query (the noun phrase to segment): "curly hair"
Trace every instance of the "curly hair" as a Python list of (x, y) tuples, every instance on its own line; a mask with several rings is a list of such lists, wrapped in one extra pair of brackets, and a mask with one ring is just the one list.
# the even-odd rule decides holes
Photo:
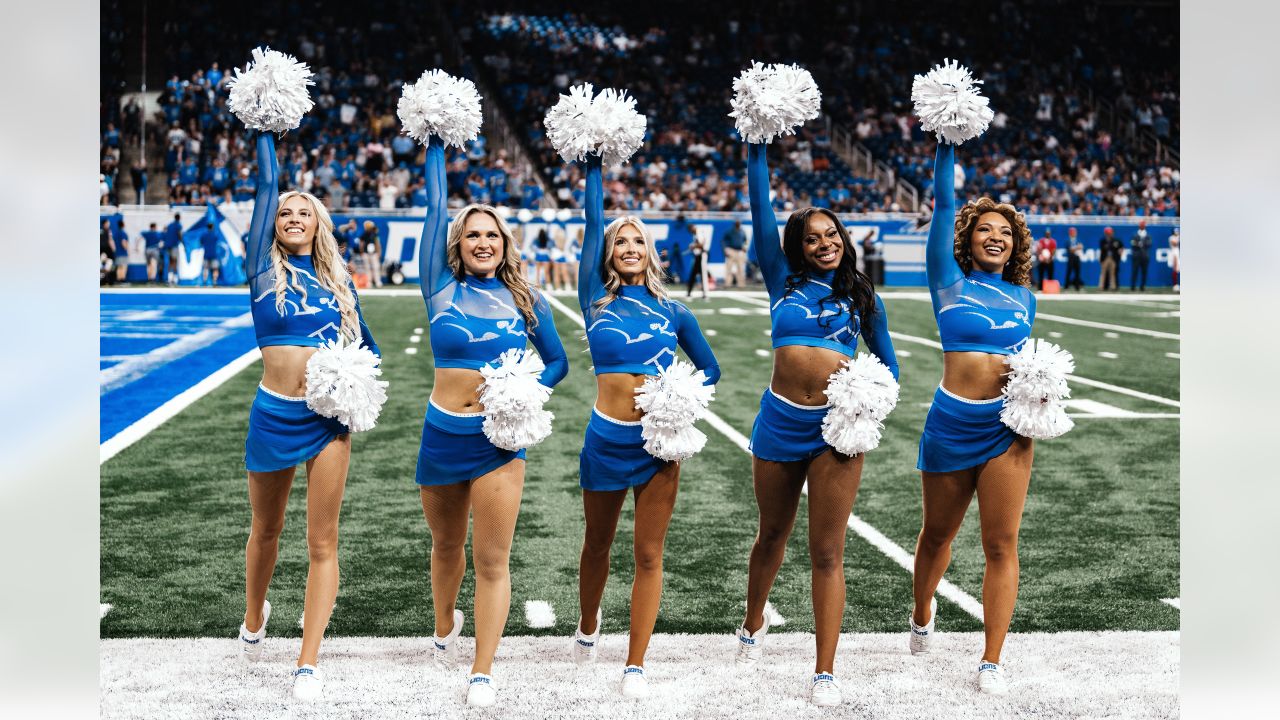
[(962, 206), (956, 214), (955, 224), (954, 257), (967, 276), (973, 268), (973, 262), (970, 239), (979, 219), (984, 213), (995, 212), (1000, 214), (1009, 222), (1014, 234), (1014, 246), (1010, 259), (1003, 268), (1002, 279), (1012, 284), (1029, 287), (1031, 283), (1032, 253), (1032, 238), (1023, 213), (1008, 203), (999, 203), (985, 196)]

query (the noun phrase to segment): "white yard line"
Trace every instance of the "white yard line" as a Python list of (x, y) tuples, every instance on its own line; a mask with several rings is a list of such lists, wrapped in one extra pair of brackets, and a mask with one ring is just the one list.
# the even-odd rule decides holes
[(113, 604), (104, 603), (100, 603), (100, 620), (104, 618), (113, 608)]
[(1161, 602), (1165, 603), (1175, 608), (1180, 610), (1180, 598), (1162, 598)]
[(100, 370), (100, 395), (107, 393), (139, 378), (160, 366), (176, 360), (206, 347), (238, 330), (252, 325), (251, 313), (247, 312), (239, 316), (227, 319), (214, 326), (180, 337), (174, 341), (104, 369)]
[[(1170, 399), (1086, 378), (1076, 375), (1068, 375), (1068, 379), (1072, 382), (1146, 400), (1157, 403), (1180, 408), (1180, 401)], [(890, 331), (891, 338), (923, 345), (941, 350), (942, 346), (940, 342), (931, 339)]]
[(161, 425), (253, 363), (260, 359), (261, 351), (255, 347), (165, 403), (100, 445), (100, 465), (142, 438)]
[(1059, 323), (1106, 330), (1118, 333), (1124, 333), (1148, 336), (1162, 339), (1177, 340), (1181, 339), (1179, 334), (1144, 329), (1098, 322), (1039, 312), (1036, 312), (1036, 321), (1045, 320)]
[[(848, 519), (849, 526), (857, 534), (910, 573), (914, 570), (914, 557), (882, 533), (852, 513)], [(955, 603), (975, 618), (982, 620), (982, 605), (975, 598), (943, 578), (938, 588), (939, 594)], [(707, 411), (706, 419), (711, 426), (719, 431), (742, 450), (749, 453), (749, 440), (712, 411)], [(580, 326), (585, 327), (582, 316), (566, 306), (556, 298), (547, 296), (548, 302)]]

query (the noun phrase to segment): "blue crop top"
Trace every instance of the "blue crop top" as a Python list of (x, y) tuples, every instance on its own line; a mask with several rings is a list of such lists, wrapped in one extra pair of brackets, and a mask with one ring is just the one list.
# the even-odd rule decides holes
[(939, 142), (934, 169), (934, 212), (927, 243), (926, 270), (933, 308), (944, 352), (972, 351), (1001, 355), (1016, 353), (1030, 336), (1036, 310), (1036, 299), (1030, 289), (1005, 281), (1000, 274), (984, 272), (975, 268), (966, 277), (955, 258), (954, 248), (955, 204), (954, 181), (954, 146)]
[(524, 349), (531, 339), (546, 367), (539, 378), (542, 385), (553, 388), (568, 372), (568, 363), (548, 302), (537, 290), (533, 291), (533, 310), (537, 325), (530, 329), (506, 285), (498, 278), (481, 278), (470, 275), (457, 278), (448, 266), (445, 150), (439, 138), (431, 137), (426, 153), (425, 171), (428, 206), (419, 252), (421, 289), (428, 309), (431, 347), (436, 368), (479, 369), (494, 362), (507, 349)]
[(596, 374), (619, 372), (652, 375), (669, 366), (675, 358), (677, 345), (684, 350), (696, 368), (705, 372), (708, 385), (715, 384), (720, 377), (719, 365), (692, 312), (678, 301), (655, 298), (644, 285), (622, 285), (614, 299), (599, 309), (594, 304), (606, 295), (602, 270), (610, 249), (603, 246), (603, 194), (600, 157), (592, 154), (587, 160), (585, 207), (586, 221), (578, 288), (579, 304), (587, 324), (587, 339)]
[[(341, 325), (341, 314), (333, 294), (318, 282), (311, 255), (287, 255), (287, 261), (297, 272), (298, 289), (286, 278), (283, 310), (276, 309), (275, 274), (270, 251), (274, 242), (275, 224), (279, 201), (277, 178), (277, 162), (273, 136), (269, 133), (259, 133), (256, 144), (258, 173), (255, 203), (247, 242), (246, 257), (251, 295), (251, 311), (258, 347), (283, 345), (317, 347), (339, 336)], [(360, 311), (359, 300), (356, 295), (356, 310), (363, 342), (376, 356), (380, 351)]]
[(896, 379), (899, 375), (899, 368), (887, 325), (887, 315), (881, 297), (875, 295), (875, 313), (869, 327), (863, 328), (860, 316), (847, 299), (830, 299), (834, 271), (821, 273), (805, 270), (798, 284), (788, 290), (787, 278), (794, 274), (782, 248), (775, 214), (769, 199), (769, 173), (765, 145), (751, 142), (748, 146), (748, 180), (755, 248), (771, 303), (772, 347), (777, 348), (796, 345), (825, 348), (852, 358), (856, 353), (859, 335), (863, 337), (868, 349), (888, 367)]

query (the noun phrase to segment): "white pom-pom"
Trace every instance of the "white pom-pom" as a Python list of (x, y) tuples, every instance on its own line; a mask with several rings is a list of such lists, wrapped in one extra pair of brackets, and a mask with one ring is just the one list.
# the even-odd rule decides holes
[(714, 397), (715, 386), (706, 385), (707, 375), (683, 360), (677, 360), (654, 376), (649, 376), (636, 392), (635, 407), (645, 413), (641, 420), (645, 449), (651, 456), (670, 461), (680, 461), (692, 456), (702, 449), (707, 437), (693, 425), (696, 420), (705, 416), (706, 408)]
[(794, 133), (794, 128), (820, 115), (821, 94), (810, 72), (796, 65), (772, 64), (767, 66), (755, 61), (751, 67), (743, 71), (733, 82), (734, 96), (731, 101), (732, 110), (728, 115), (734, 118), (739, 135), (749, 143), (770, 143), (772, 139), (781, 135)]
[(479, 370), (484, 378), (479, 395), (484, 417), (482, 429), (488, 439), (496, 446), (505, 450), (514, 451), (530, 447), (547, 438), (551, 434), (554, 415), (542, 408), (553, 391), (538, 381), (546, 365), (535, 352), (521, 349), (508, 349), (499, 356), (497, 365), (487, 364)]
[(874, 356), (864, 353), (843, 363), (840, 369), (830, 376), (826, 392), (831, 405), (823, 421), (823, 437), (826, 443), (842, 454), (853, 457), (876, 448), (881, 438), (882, 421), (895, 407), (899, 397), (899, 385), (888, 368)]
[(387, 396), (386, 391), (389, 382), (377, 379), (382, 372), (378, 365), (380, 359), (358, 340), (348, 342), (341, 336), (320, 347), (309, 359), (306, 366), (306, 401), (309, 408), (322, 416), (336, 419), (353, 432), (367, 431), (374, 427)]
[(635, 110), (635, 100), (623, 91), (605, 89), (593, 97), (593, 86), (588, 83), (570, 87), (569, 94), (560, 96), (560, 100), (547, 112), (544, 121), (547, 131), (547, 138), (555, 150), (568, 162), (581, 162), (588, 153), (598, 153), (606, 165), (615, 166), (629, 159), (643, 143), (647, 119)]
[(405, 132), (420, 143), (427, 143), (431, 135), (439, 137), (447, 145), (462, 147), (464, 143), (477, 137), (482, 123), (481, 99), (472, 80), (452, 76), (440, 69), (424, 71), (417, 83), (405, 83), (396, 110)]
[(1071, 430), (1075, 423), (1067, 416), (1062, 400), (1070, 396), (1066, 376), (1074, 370), (1074, 360), (1070, 353), (1055, 344), (1042, 339), (1032, 339), (1023, 345), (1019, 352), (1005, 357), (1004, 362), (1011, 368), (1002, 392), (1004, 399), (1000, 420), (1020, 435), (1035, 439), (1051, 439)]
[(988, 104), (988, 99), (980, 94), (976, 86), (983, 81), (973, 79), (969, 70), (948, 58), (943, 64), (936, 66), (924, 75), (916, 75), (913, 82), (912, 97), (915, 113), (921, 119), (923, 131), (936, 133), (938, 140), (954, 144), (959, 144), (982, 135), (987, 130), (994, 115)]
[(314, 106), (306, 86), (314, 84), (311, 71), (307, 65), (286, 54), (265, 47), (252, 50), (252, 60), (243, 71), (236, 67), (228, 81), (229, 92), (228, 109), (249, 128), (266, 132), (282, 133), (298, 127), (302, 117)]

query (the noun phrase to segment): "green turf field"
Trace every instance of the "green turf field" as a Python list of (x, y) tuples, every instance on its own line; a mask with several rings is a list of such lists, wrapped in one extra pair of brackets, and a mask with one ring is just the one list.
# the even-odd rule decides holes
[[(250, 522), (242, 443), (260, 367), (255, 363), (101, 467), (101, 602), (114, 606), (100, 624), (103, 637), (233, 636), (243, 612), (243, 548)], [(1174, 417), (1092, 417), (1061, 439), (1039, 443), (1021, 538), (1022, 586), (1013, 631), (1177, 630), (1180, 613), (1160, 600), (1179, 597), (1178, 419)], [(342, 583), (330, 635), (426, 635), (432, 628), (428, 574), (429, 540), (413, 475), (433, 367), (425, 334), (413, 344), (414, 330), (428, 325), (421, 298), (414, 295), (363, 297), (363, 311), (383, 350), (389, 397), (377, 429), (356, 436), (341, 527)], [(555, 320), (570, 356), (571, 370), (549, 403), (557, 419), (553, 436), (529, 452), (528, 473), (512, 558), (513, 600), (507, 634), (569, 634), (576, 619), (577, 560), (583, 527), (576, 461), (595, 386), (580, 327), (559, 311)], [(731, 632), (742, 616), (747, 556), (757, 521), (747, 453), (704, 422), (707, 448), (684, 465), (680, 497), (666, 547), (666, 587), (657, 632)], [(1179, 340), (1090, 327), (1044, 318), (1045, 314), (1173, 334), (1179, 332), (1176, 301), (1123, 304), (1100, 297), (1084, 301), (1041, 300), (1035, 336), (1051, 338), (1076, 354), (1078, 376), (1172, 402), (1157, 401), (1075, 382), (1072, 395), (1120, 412), (1177, 415)], [(887, 422), (881, 447), (868, 456), (855, 514), (910, 553), (920, 521), (919, 473), (915, 470), (917, 441), (942, 365), (928, 300), (889, 297), (886, 302), (902, 369), (902, 400)], [(724, 369), (712, 411), (747, 436), (771, 368), (768, 312), (760, 299), (719, 297), (691, 303)], [(910, 573), (850, 530), (846, 553), (848, 596), (846, 632), (902, 632), (910, 602)], [(305, 473), (299, 469), (272, 589), (273, 635), (298, 635), (305, 575)], [(791, 630), (812, 630), (804, 504), (771, 600)], [(605, 632), (625, 632), (631, 568), (629, 510), (619, 525), (611, 580), (604, 601)], [(949, 580), (980, 598), (982, 564), (975, 503), (956, 544)], [(557, 627), (535, 631), (526, 626), (522, 610), (525, 600), (546, 600), (556, 611)], [(939, 602), (949, 630), (977, 630), (981, 623), (945, 599)], [(460, 607), (470, 608), (470, 576), (463, 584)], [(576, 310), (576, 299), (565, 295), (561, 302)]]

